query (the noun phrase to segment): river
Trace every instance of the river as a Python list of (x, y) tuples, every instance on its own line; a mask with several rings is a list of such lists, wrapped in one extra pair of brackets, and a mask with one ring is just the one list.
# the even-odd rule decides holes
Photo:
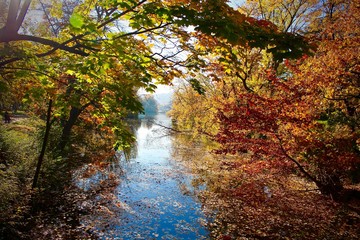
[(164, 128), (158, 125), (170, 126), (171, 120), (164, 114), (160, 114), (151, 119), (141, 118), (141, 125), (135, 126), (137, 145), (130, 159), (119, 158), (118, 168), (121, 173), (120, 181), (114, 189), (111, 201), (117, 203), (118, 209), (108, 206), (98, 206), (109, 210), (109, 215), (100, 210), (98, 216), (94, 215), (83, 221), (94, 226), (102, 239), (208, 239), (207, 221), (202, 211), (202, 207), (196, 197), (196, 191), (191, 184), (193, 176), (188, 168), (174, 160), (171, 155), (174, 142), (172, 138)]

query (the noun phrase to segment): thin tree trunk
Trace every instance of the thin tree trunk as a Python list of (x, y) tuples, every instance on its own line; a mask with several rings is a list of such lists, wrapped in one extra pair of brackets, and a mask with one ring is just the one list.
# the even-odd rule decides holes
[(50, 131), (51, 125), (50, 120), (51, 116), (52, 104), (52, 99), (50, 99), (49, 102), (47, 112), (46, 125), (45, 134), (43, 140), (42, 148), (38, 159), (36, 170), (33, 180), (32, 189), (34, 189), (37, 185), (38, 180), (41, 167), (44, 157)]
[(70, 115), (63, 128), (61, 138), (58, 147), (59, 150), (62, 151), (64, 150), (66, 146), (69, 141), (72, 127), (74, 126), (82, 110), (82, 108), (78, 108), (73, 106), (70, 111)]

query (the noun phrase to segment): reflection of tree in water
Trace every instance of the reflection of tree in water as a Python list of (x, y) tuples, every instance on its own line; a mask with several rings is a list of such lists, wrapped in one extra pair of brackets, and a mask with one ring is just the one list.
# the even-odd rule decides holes
[[(343, 239), (340, 229), (345, 228), (344, 222), (352, 216), (351, 212), (341, 212), (341, 207), (332, 205), (328, 200), (313, 190), (314, 186), (307, 182), (300, 179), (295, 175), (285, 176), (274, 171), (261, 171), (253, 166), (254, 162), (244, 154), (239, 157), (234, 156), (214, 155), (210, 153), (212, 148), (210, 145), (198, 140), (194, 140), (191, 136), (184, 134), (175, 134), (173, 138), (172, 157), (193, 170), (195, 177), (192, 182), (193, 187), (200, 190), (199, 196), (207, 218), (212, 220), (209, 228), (211, 239), (318, 239), (324, 239), (334, 235), (333, 239)], [(347, 239), (358, 239), (358, 228), (346, 224)], [(338, 219), (336, 224), (330, 219)]]
[(167, 146), (162, 146), (162, 138), (167, 137), (172, 134), (171, 133), (171, 132), (167, 126), (167, 124), (156, 118), (152, 117), (146, 117), (148, 118), (144, 119), (142, 127), (146, 128), (149, 131), (146, 137), (145, 141), (145, 145), (149, 147), (155, 147), (160, 148), (165, 147)]
[[(132, 158), (136, 158), (138, 149), (137, 142), (135, 141), (131, 144), (131, 148), (127, 148), (118, 153), (119, 154), (124, 158), (128, 160)], [(126, 121), (129, 127), (129, 132), (134, 136), (136, 136), (136, 133), (141, 126), (141, 120), (137, 118), (130, 118), (132, 119), (127, 119)]]
[(146, 117), (142, 119), (142, 125), (140, 126), (147, 128), (147, 129), (151, 129), (153, 126), (155, 122), (155, 120), (154, 116), (146, 116)]
[(163, 115), (159, 115), (154, 118), (146, 118), (129, 121), (129, 129), (137, 138), (137, 144), (133, 145), (128, 154), (131, 158), (130, 162), (124, 159), (125, 152), (117, 152), (115, 161), (106, 166), (107, 176), (97, 172), (97, 176), (92, 178), (88, 192), (93, 192), (93, 198), (83, 204), (81, 208), (85, 210), (89, 209), (90, 214), (82, 218), (83, 226), (89, 226), (90, 231), (101, 238), (124, 236), (124, 239), (139, 239), (136, 234), (140, 234), (146, 239), (207, 239), (206, 220), (202, 214), (201, 207), (193, 197), (195, 192), (190, 183), (192, 177), (185, 168), (170, 157), (171, 145), (171, 131), (169, 126), (170, 120)]
[[(97, 184), (99, 181), (108, 179), (109, 173), (114, 174), (117, 176), (121, 176), (123, 174), (123, 170), (121, 164), (121, 160), (127, 160), (136, 158), (138, 154), (138, 145), (137, 141), (134, 141), (130, 148), (124, 149), (115, 153), (115, 155), (107, 157), (94, 164), (87, 165), (81, 170), (77, 174), (79, 178), (82, 174), (86, 175), (86, 179), (93, 184)], [(156, 142), (155, 139), (163, 137), (157, 133), (162, 132), (163, 136), (169, 136), (169, 130), (164, 127), (153, 127), (156, 126), (162, 126), (163, 123), (155, 120), (155, 116), (145, 116), (147, 117), (135, 118), (130, 118), (126, 120), (128, 126), (127, 130), (135, 137), (140, 128), (151, 130), (151, 134), (149, 134), (147, 141), (152, 142)]]
[(208, 166), (208, 162), (213, 159), (208, 149), (203, 142), (198, 139), (196, 140), (191, 134), (183, 133), (173, 134), (172, 141), (172, 146), (171, 157), (182, 164), (189, 168), (194, 173), (196, 173), (192, 181), (192, 185), (195, 189), (199, 190), (203, 188), (203, 184), (207, 181), (208, 174), (207, 173)]
[[(139, 118), (131, 118), (127, 119), (127, 123), (129, 127), (128, 130), (132, 135), (136, 136), (140, 128), (142, 128), (150, 131), (151, 129), (151, 134), (148, 135), (146, 141), (150, 144), (156, 142), (156, 138), (157, 139), (171, 135), (173, 131), (171, 127), (166, 126), (166, 123), (161, 122), (163, 121), (156, 120), (156, 115), (139, 115)], [(136, 158), (138, 153), (138, 142), (134, 141), (131, 146), (131, 148), (123, 149), (119, 154), (126, 159)]]
[[(127, 122), (129, 126), (129, 130), (132, 135), (136, 136), (136, 134), (140, 128), (150, 129), (152, 128), (155, 121), (153, 116), (143, 116), (143, 117), (127, 119)], [(120, 154), (126, 159), (129, 159), (136, 158), (138, 153), (138, 145), (137, 141), (134, 141), (131, 146), (131, 148), (124, 149)]]

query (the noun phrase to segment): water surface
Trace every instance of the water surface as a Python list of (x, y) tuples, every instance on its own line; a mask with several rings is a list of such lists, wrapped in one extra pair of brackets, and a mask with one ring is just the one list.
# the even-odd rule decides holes
[[(94, 216), (103, 239), (208, 239), (208, 232), (206, 228), (206, 221), (201, 209), (201, 205), (197, 200), (191, 182), (192, 176), (188, 169), (171, 158), (172, 140), (167, 130), (153, 122), (166, 126), (170, 126), (170, 119), (164, 115), (156, 115), (153, 119), (145, 118), (141, 119), (141, 125), (136, 127), (137, 148), (131, 159), (127, 160), (121, 158), (120, 163), (120, 167), (122, 171), (122, 176), (115, 190), (115, 196), (119, 206), (111, 222), (108, 217)], [(109, 224), (104, 223), (109, 220)]]

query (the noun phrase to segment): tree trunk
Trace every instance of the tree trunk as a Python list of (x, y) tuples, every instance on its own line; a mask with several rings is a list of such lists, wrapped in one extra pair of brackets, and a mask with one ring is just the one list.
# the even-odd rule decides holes
[(69, 117), (65, 124), (63, 128), (61, 138), (58, 147), (59, 150), (62, 151), (64, 150), (66, 146), (69, 141), (72, 127), (74, 126), (80, 114), (81, 114), (82, 108), (79, 108), (72, 106)]
[(332, 196), (334, 200), (338, 200), (339, 199), (340, 193), (343, 189), (343, 185), (342, 184), (339, 176), (334, 173), (327, 173), (325, 169), (320, 177), (311, 175), (297, 160), (289, 155), (283, 147), (281, 139), (277, 136), (277, 139), (278, 137), (280, 143), (280, 147), (286, 157), (293, 162), (304, 176), (309, 180), (315, 183), (316, 185), (319, 189), (322, 194)]
[(37, 182), (38, 180), (41, 167), (45, 153), (46, 147), (48, 140), (49, 135), (51, 126), (50, 120), (51, 116), (52, 103), (52, 99), (50, 99), (49, 102), (47, 111), (46, 124), (45, 134), (44, 135), (42, 147), (38, 160), (36, 169), (35, 174), (33, 180), (32, 189), (33, 189), (37, 186)]
[(331, 195), (334, 200), (338, 200), (340, 196), (340, 192), (343, 190), (343, 186), (339, 177), (339, 176), (332, 174), (327, 174), (317, 181), (316, 184), (322, 194), (327, 195)]

